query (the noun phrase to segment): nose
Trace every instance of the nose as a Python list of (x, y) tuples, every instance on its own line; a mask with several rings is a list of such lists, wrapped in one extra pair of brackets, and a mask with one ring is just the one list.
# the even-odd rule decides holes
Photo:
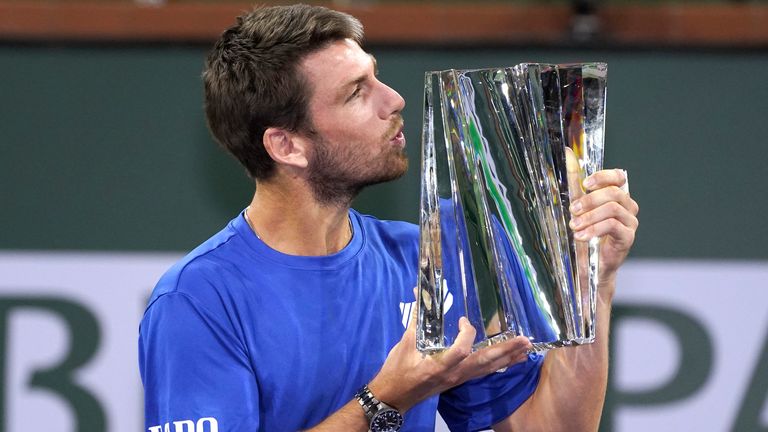
[(403, 109), (405, 105), (405, 101), (399, 93), (390, 87), (383, 83), (381, 83), (383, 90), (383, 95), (384, 103), (382, 103), (382, 107), (380, 115), (382, 119), (388, 119), (394, 114), (400, 113)]

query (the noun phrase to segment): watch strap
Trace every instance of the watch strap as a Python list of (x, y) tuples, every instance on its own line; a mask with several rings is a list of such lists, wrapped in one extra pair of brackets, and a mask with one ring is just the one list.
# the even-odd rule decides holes
[(377, 399), (366, 384), (356, 393), (355, 397), (362, 408), (369, 422), (370, 423), (376, 414), (382, 411), (391, 410), (399, 413), (399, 410)]
[(361, 406), (369, 422), (370, 422), (375, 414), (379, 409), (379, 404), (381, 403), (373, 394), (370, 390), (367, 385), (364, 385), (356, 394), (355, 396), (358, 402)]

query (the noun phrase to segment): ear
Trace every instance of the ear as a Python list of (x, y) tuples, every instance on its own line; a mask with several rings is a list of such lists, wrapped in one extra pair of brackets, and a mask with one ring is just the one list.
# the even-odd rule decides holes
[(308, 164), (307, 149), (307, 142), (299, 136), (280, 128), (268, 128), (265, 132), (263, 138), (263, 143), (266, 150), (270, 156), (276, 163), (299, 168), (306, 168)]

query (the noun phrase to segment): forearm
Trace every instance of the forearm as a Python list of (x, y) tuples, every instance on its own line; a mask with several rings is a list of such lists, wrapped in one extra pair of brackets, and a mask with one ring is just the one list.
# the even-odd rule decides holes
[(596, 330), (597, 337), (594, 343), (580, 346), (549, 350), (542, 366), (540, 381), (535, 392), (517, 412), (493, 428), (497, 431), (596, 431), (598, 428), (606, 391), (608, 373), (608, 349), (611, 306), (614, 280), (600, 287), (603, 295), (598, 296)]
[(543, 402), (548, 415), (544, 417), (551, 421), (550, 430), (587, 431), (597, 431), (603, 406), (607, 386), (609, 355), (609, 328), (612, 299), (598, 296), (596, 331), (597, 336), (594, 343), (576, 347), (554, 350), (548, 353), (543, 365), (542, 378)]
[(310, 432), (329, 432), (344, 431), (357, 432), (355, 431), (365, 432), (369, 430), (368, 422), (359, 403), (354, 398), (337, 411), (328, 417), (319, 424), (305, 431)]

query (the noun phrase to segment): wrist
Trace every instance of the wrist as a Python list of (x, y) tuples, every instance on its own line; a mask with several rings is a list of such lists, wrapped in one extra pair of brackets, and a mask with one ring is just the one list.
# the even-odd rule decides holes
[(597, 294), (598, 300), (611, 305), (615, 293), (616, 287), (616, 274), (614, 271), (610, 276), (601, 278), (598, 281), (598, 285)]
[(396, 409), (402, 413), (404, 413), (413, 405), (408, 403), (407, 403), (397, 386), (391, 384), (391, 380), (383, 380), (380, 376), (376, 376), (367, 386), (374, 395), (376, 395), (377, 399)]
[(356, 393), (355, 398), (362, 409), (368, 423), (370, 432), (394, 432), (399, 431), (403, 423), (403, 414), (396, 408), (377, 398), (367, 384)]

